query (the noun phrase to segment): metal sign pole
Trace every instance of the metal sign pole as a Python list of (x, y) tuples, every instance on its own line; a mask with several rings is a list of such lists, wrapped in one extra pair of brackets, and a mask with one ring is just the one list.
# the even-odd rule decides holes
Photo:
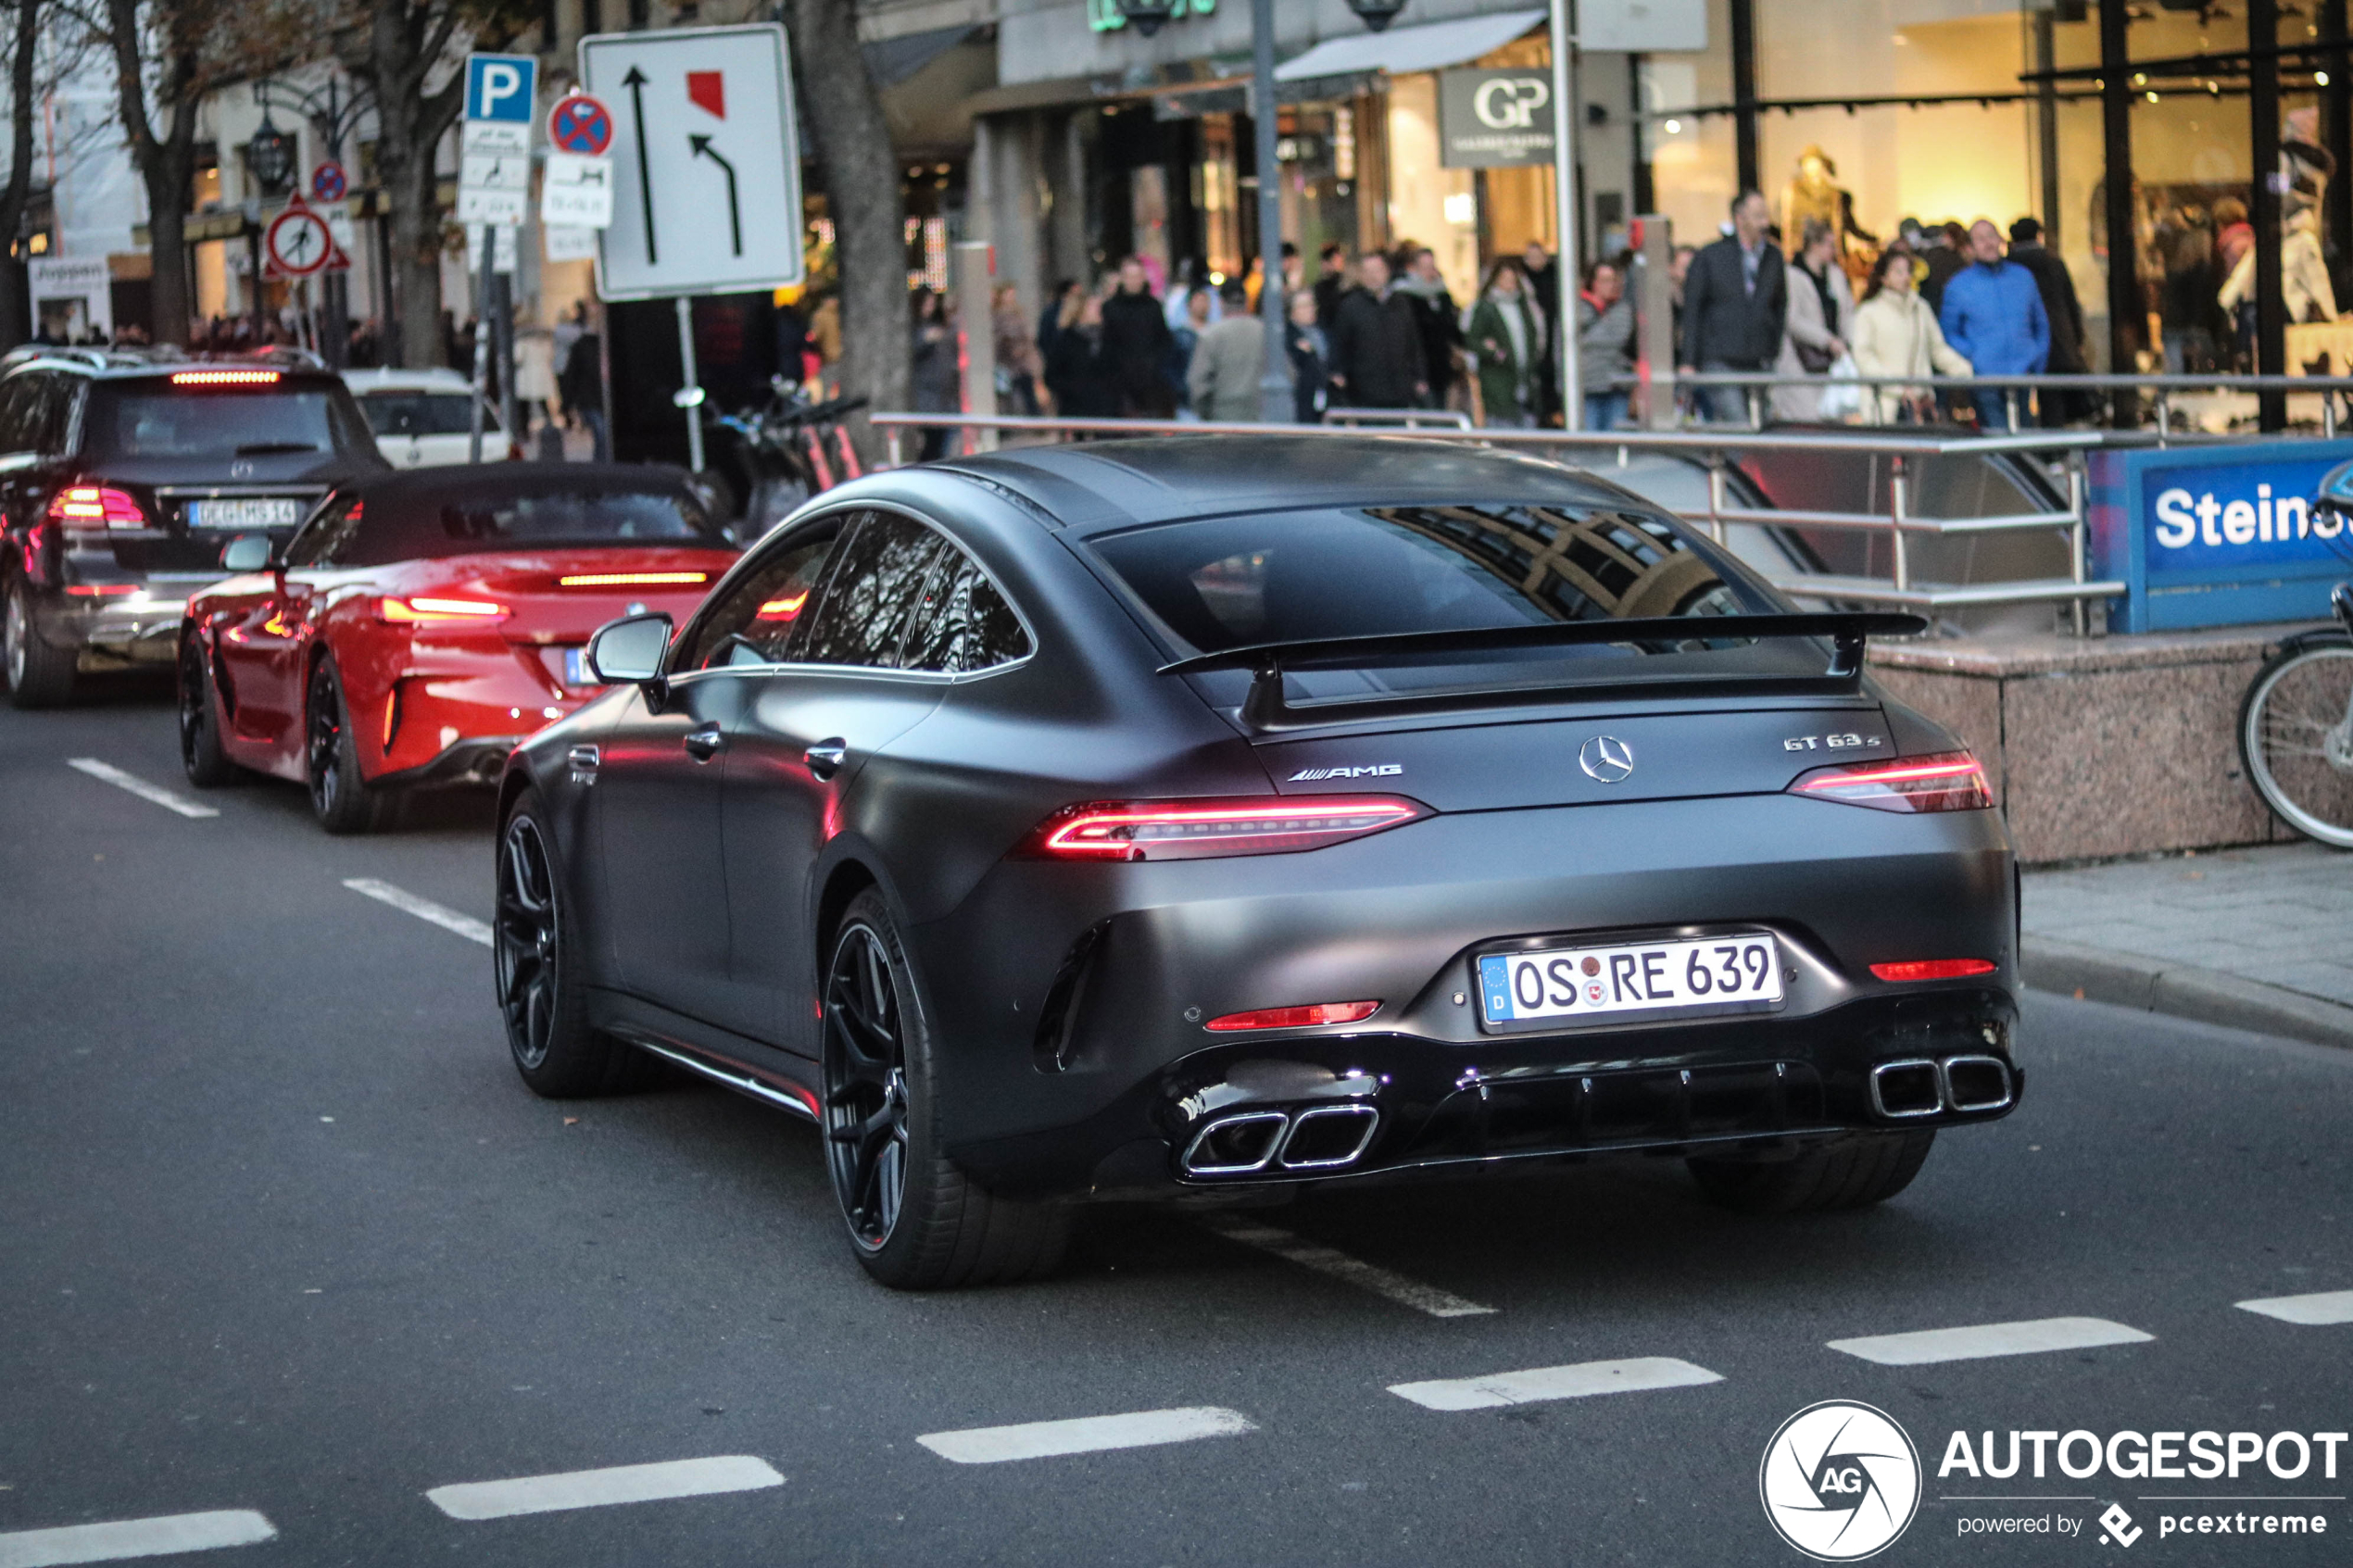
[(490, 351), (488, 310), (495, 259), (495, 236), (490, 224), (480, 225), (481, 257), (476, 290), (475, 331), (472, 379), (472, 406), (469, 462), (479, 463), (483, 460), (486, 380)]
[(495, 294), (496, 297), (501, 422), (510, 455), (519, 450), (522, 435), (516, 382), (516, 347), (513, 325), (513, 274), (500, 273), (496, 276)]
[(704, 395), (698, 381), (690, 297), (682, 295), (674, 299), (684, 381), (676, 400), (686, 415), (690, 471), (698, 472), (705, 468), (705, 451), (699, 409)]
[(1559, 309), (1555, 324), (1557, 368), (1564, 429), (1574, 432), (1582, 429), (1582, 403), (1576, 307), (1578, 302), (1579, 212), (1576, 192), (1575, 125), (1571, 107), (1573, 30), (1569, 0), (1550, 0), (1550, 40), (1554, 137), (1554, 181), (1558, 244), (1554, 266)]

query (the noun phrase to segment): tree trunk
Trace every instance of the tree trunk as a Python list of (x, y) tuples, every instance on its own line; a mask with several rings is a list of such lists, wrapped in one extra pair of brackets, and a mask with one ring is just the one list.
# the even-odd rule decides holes
[(0, 352), (14, 347), (30, 338), (31, 301), (25, 263), (13, 254), (13, 238), (20, 232), (21, 221), (30, 198), (33, 152), (34, 69), (37, 42), (37, 0), (19, 0), (9, 74), (11, 117), (9, 177), (0, 191)]
[[(454, 7), (435, 11), (428, 0), (379, 0), (371, 9), (365, 58), (349, 64), (371, 82), (379, 118), (377, 166), (388, 211), (393, 292), (398, 332), (388, 336), (392, 364), (413, 368), (440, 366), (446, 358), (440, 264), (443, 232), (435, 163), (438, 144), (457, 117), (461, 103), (462, 79), (454, 79), (430, 96), (423, 83), (459, 20)], [(498, 43), (501, 34), (477, 40), (478, 46)]]
[(157, 95), (157, 108), (170, 117), (165, 135), (157, 137), (146, 101), (138, 0), (108, 0), (107, 40), (117, 68), (119, 111), (133, 162), (143, 181), (149, 202), (155, 341), (183, 345), (188, 338), (190, 298), (184, 222), (193, 196), (198, 70), (198, 20), (175, 15), (167, 26), (167, 58)]
[[(858, 41), (852, 0), (790, 0), (792, 46), (806, 124), (810, 126), (835, 228), (839, 270), (844, 392), (868, 397), (875, 411), (904, 411), (910, 405), (911, 337), (900, 171), (887, 125)], [(870, 463), (878, 455), (879, 442), (862, 416), (852, 420), (853, 436)]]

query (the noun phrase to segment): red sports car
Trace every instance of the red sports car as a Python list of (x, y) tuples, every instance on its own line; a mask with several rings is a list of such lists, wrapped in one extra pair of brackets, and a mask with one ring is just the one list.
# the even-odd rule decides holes
[(735, 548), (676, 473), (638, 466), (508, 463), (405, 471), (359, 479), (333, 490), (278, 556), (260, 534), (232, 541), (221, 564), (235, 574), (190, 596), (178, 655), (180, 737), (186, 775), (200, 788), (224, 784), (247, 769), (306, 784), (321, 825), (333, 834), (370, 831), (404, 789), (493, 781), (517, 741), (597, 695), (582, 652), (595, 628), (625, 613), (661, 609), (682, 622), (735, 559)]

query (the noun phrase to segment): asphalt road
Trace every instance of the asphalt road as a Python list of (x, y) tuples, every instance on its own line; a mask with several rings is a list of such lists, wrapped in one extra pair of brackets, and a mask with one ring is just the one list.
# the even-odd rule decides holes
[[(263, 783), (204, 797), (193, 819), (68, 764), (88, 758), (182, 796), (167, 699), (140, 692), (63, 714), (0, 713), (0, 1563), (61, 1560), (31, 1531), (234, 1509), (264, 1516), (271, 1539), (175, 1561), (263, 1564), (1037, 1563), (1068, 1564), (1795, 1563), (1758, 1503), (1759, 1456), (1786, 1417), (1820, 1399), (1866, 1400), (1905, 1426), (1928, 1466), (1919, 1514), (1884, 1562), (2062, 1562), (2106, 1551), (2095, 1516), (2117, 1500), (2134, 1517), (2131, 1561), (2344, 1562), (2353, 1449), (2290, 1482), (2252, 1465), (2233, 1482), (1938, 1476), (1954, 1430), (2332, 1432), (2353, 1427), (2353, 1323), (2296, 1325), (2233, 1303), (2353, 1288), (2353, 1056), (2036, 996), (2025, 1022), (2028, 1104), (2008, 1122), (1945, 1137), (1909, 1192), (1868, 1214), (1755, 1222), (1705, 1208), (1674, 1162), (1603, 1165), (1407, 1191), (1322, 1194), (1250, 1220), (1285, 1234), (1252, 1247), (1174, 1210), (1096, 1210), (1064, 1274), (1038, 1286), (914, 1298), (873, 1287), (846, 1255), (810, 1128), (718, 1089), (683, 1084), (628, 1098), (556, 1106), (525, 1093), (505, 1060), (484, 946), (344, 885), (368, 878), (480, 920), (491, 901), (488, 821), (466, 802), (382, 837), (329, 840), (294, 788)], [(425, 1495), (442, 1486), (724, 1456), (756, 1458), (783, 1480), (756, 1489), (485, 1519), (458, 1519)], [(955, 1463), (917, 1438), (999, 1425), (1202, 1407), (1239, 1413), (1199, 1440), (988, 1463)], [(1635, 1358), (1674, 1358), (1715, 1381), (1472, 1410), (1425, 1409), (1391, 1386)], [(1887, 1366), (1829, 1346), (1856, 1336), (2058, 1318), (2103, 1319), (2149, 1336), (2133, 1343)], [(2321, 1516), (2327, 1537), (2165, 1537), (2167, 1510)], [(2050, 1518), (2053, 1534), (1964, 1537), (1965, 1519)], [(1433, 1316), (1449, 1297), (1493, 1311)]]

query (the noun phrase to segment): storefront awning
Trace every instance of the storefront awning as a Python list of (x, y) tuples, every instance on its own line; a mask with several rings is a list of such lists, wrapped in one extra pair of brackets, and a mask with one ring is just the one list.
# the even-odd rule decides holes
[(1545, 20), (1548, 13), (1541, 8), (1475, 17), (1431, 24), (1393, 28), (1382, 33), (1365, 32), (1324, 41), (1277, 68), (1275, 74), (1277, 81), (1297, 81), (1378, 70), (1394, 75), (1440, 69), (1478, 58), (1512, 41)]

